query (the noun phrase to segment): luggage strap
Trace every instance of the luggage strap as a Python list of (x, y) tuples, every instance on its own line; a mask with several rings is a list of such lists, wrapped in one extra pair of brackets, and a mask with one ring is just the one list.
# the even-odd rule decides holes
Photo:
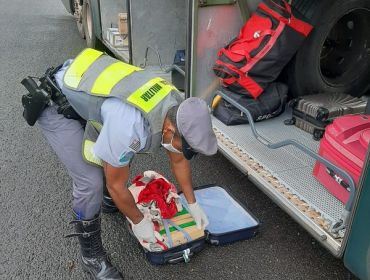
[(173, 240), (172, 240), (170, 231), (169, 226), (170, 225), (176, 229), (177, 230), (181, 232), (187, 240), (189, 242), (193, 241), (192, 240), (191, 236), (183, 229), (179, 226), (169, 219), (163, 219), (163, 224), (166, 234), (167, 235), (169, 244), (171, 248), (174, 247)]
[(263, 88), (256, 82), (250, 77), (240, 70), (233, 65), (226, 63), (220, 60), (216, 60), (218, 64), (230, 69), (239, 75), (239, 77), (237, 77), (233, 76), (229, 78), (221, 79), (227, 86), (233, 84), (234, 82), (238, 82), (241, 86), (249, 92), (254, 99), (258, 99), (256, 98), (263, 92)]
[(313, 27), (313, 26), (306, 22), (295, 17), (292, 12), (291, 7), (285, 0), (284, 2), (285, 6), (285, 10), (290, 16), (291, 17), (287, 18), (283, 16), (269, 7), (264, 3), (261, 3), (259, 6), (260, 9), (274, 17), (276, 19), (288, 25), (292, 28), (306, 37), (308, 36), (311, 31)]

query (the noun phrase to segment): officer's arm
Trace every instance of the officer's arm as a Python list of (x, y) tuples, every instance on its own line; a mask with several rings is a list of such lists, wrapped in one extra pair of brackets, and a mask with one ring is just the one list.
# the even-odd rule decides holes
[(187, 160), (185, 158), (182, 154), (174, 153), (167, 151), (167, 153), (170, 159), (172, 173), (173, 173), (181, 189), (184, 194), (186, 199), (189, 204), (194, 203), (196, 200), (194, 194), (192, 183), (192, 179), (190, 162)]
[(135, 203), (134, 199), (132, 195), (126, 186), (127, 182), (129, 178), (129, 166), (121, 167), (117, 168), (107, 163), (104, 163), (104, 171), (106, 179), (107, 188), (114, 202), (120, 211), (126, 216), (135, 224), (139, 223), (142, 220), (143, 216), (139, 209), (137, 207)]

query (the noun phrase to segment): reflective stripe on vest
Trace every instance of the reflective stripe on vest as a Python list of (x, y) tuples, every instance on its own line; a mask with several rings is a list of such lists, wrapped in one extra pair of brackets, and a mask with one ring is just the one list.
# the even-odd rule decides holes
[(109, 66), (103, 70), (95, 81), (93, 86), (90, 92), (94, 95), (102, 96), (106, 96), (110, 94), (113, 87), (122, 79), (136, 71), (140, 71), (143, 69), (119, 61), (119, 62), (114, 63)]
[(91, 120), (87, 121), (100, 133), (102, 129), (103, 125), (103, 124), (97, 121)]
[(177, 89), (162, 78), (154, 78), (140, 87), (127, 98), (127, 101), (140, 109), (146, 113), (150, 112), (156, 106), (173, 90)]
[(104, 162), (94, 155), (93, 147), (95, 144), (100, 132), (102, 128), (102, 124), (96, 121), (88, 120), (85, 127), (83, 142), (82, 143), (82, 158), (88, 163), (98, 167), (102, 167)]
[(86, 71), (103, 53), (99, 51), (93, 49), (87, 48), (77, 56), (73, 62), (67, 70), (64, 77), (64, 83), (68, 86), (73, 89), (77, 89), (81, 80), (83, 75)]
[[(127, 64), (94, 50), (86, 49), (70, 64), (64, 76), (64, 92), (68, 100), (74, 108), (87, 122), (85, 129), (82, 152), (83, 156), (86, 161), (95, 165), (101, 165), (100, 161), (94, 157), (93, 151), (91, 150), (99, 135), (103, 121), (101, 117), (101, 107), (106, 98), (118, 98), (123, 102), (135, 107), (140, 111), (150, 127), (150, 134), (144, 148), (143, 152), (152, 152), (157, 150), (160, 146), (163, 124), (164, 120), (169, 109), (180, 104), (183, 98), (174, 86), (163, 79), (158, 77), (156, 73)], [(78, 71), (72, 69), (78, 69), (80, 80), (75, 82), (76, 87), (70, 88), (71, 73)], [(101, 54), (100, 56), (96, 55), (94, 60), (84, 58), (91, 52)], [(83, 67), (78, 64), (85, 62), (88, 64)]]
[(82, 151), (83, 159), (89, 163), (95, 165), (99, 167), (103, 167), (103, 161), (96, 157), (93, 151), (94, 142), (88, 139), (84, 139), (83, 144)]

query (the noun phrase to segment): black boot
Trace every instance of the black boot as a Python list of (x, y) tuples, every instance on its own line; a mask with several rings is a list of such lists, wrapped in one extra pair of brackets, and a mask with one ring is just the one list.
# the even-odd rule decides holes
[(104, 184), (103, 195), (102, 205), (101, 208), (103, 213), (113, 213), (118, 212), (118, 209), (114, 203), (108, 191), (106, 186)]
[(122, 275), (111, 263), (103, 247), (101, 237), (101, 219), (99, 214), (98, 216), (91, 220), (76, 220), (72, 221), (71, 224), (75, 224), (76, 233), (68, 235), (67, 237), (77, 236), (81, 247), (81, 259), (82, 265), (85, 271), (89, 272), (93, 279), (106, 280), (119, 280), (124, 279)]

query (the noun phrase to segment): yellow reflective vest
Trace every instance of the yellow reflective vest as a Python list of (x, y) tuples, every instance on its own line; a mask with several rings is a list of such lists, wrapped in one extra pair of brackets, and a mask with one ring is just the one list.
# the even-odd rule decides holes
[(94, 49), (87, 48), (78, 55), (67, 69), (63, 78), (63, 86), (66, 90), (63, 91), (71, 105), (87, 122), (83, 144), (83, 157), (88, 162), (95, 165), (102, 166), (101, 161), (92, 154), (92, 148), (98, 136), (103, 125), (100, 112), (101, 106), (106, 98), (114, 97), (120, 99), (124, 102), (133, 106), (140, 110), (144, 118), (146, 118), (150, 126), (150, 130), (151, 134), (143, 152), (151, 152), (159, 148), (161, 139), (163, 122), (169, 109), (180, 104), (183, 99), (178, 91), (172, 84), (150, 72), (134, 66), (125, 63)]

